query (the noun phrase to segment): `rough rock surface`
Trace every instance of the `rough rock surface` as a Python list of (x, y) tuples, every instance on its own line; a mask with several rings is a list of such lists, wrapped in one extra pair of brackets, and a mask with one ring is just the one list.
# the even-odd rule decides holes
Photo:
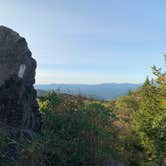
[(19, 34), (8, 28), (0, 25), (0, 128), (7, 134), (11, 132), (23, 131), (27, 132), (40, 132), (40, 115), (38, 111), (38, 105), (36, 99), (36, 92), (33, 86), (35, 82), (35, 77), (36, 61), (32, 58), (30, 50), (29, 50), (25, 39), (19, 35)]

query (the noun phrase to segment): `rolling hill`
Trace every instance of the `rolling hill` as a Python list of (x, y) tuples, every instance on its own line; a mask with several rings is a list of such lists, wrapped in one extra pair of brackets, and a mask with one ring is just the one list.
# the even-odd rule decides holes
[(133, 91), (137, 89), (137, 88), (141, 86), (141, 84), (123, 83), (107, 83), (103, 84), (96, 84), (92, 85), (84, 84), (43, 84), (35, 85), (35, 87), (37, 90), (39, 95), (43, 94), (49, 91), (54, 90), (62, 93), (73, 94), (79, 94), (83, 96), (93, 97), (94, 98), (104, 100), (115, 99), (120, 96), (122, 96), (128, 93), (129, 90)]

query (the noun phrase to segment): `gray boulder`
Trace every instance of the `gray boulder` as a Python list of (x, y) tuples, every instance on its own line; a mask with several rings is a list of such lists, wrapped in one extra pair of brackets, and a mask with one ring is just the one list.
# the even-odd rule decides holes
[(27, 45), (27, 41), (16, 32), (4, 26), (0, 26), (0, 128), (5, 134), (18, 133), (21, 131), (26, 133), (35, 132), (40, 132), (40, 125), (41, 127), (40, 119), (40, 115), (38, 111), (38, 105), (36, 99), (36, 91), (33, 86), (35, 82), (35, 77), (36, 61), (32, 57), (32, 55)]

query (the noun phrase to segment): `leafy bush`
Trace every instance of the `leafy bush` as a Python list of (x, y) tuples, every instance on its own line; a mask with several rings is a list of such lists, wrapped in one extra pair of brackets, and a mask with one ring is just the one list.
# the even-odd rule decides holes
[[(45, 156), (46, 160), (45, 162), (49, 165), (91, 165), (102, 164), (105, 159), (111, 158), (114, 152), (113, 147), (113, 138), (111, 134), (112, 121), (114, 117), (112, 111), (100, 104), (83, 104), (83, 99), (81, 100), (79, 96), (72, 100), (67, 97), (69, 96), (61, 97), (54, 92), (48, 94), (45, 98), (39, 99), (40, 106), (40, 110), (42, 115), (43, 123), (42, 127), (43, 137), (43, 143), (45, 147), (43, 153)], [(69, 103), (66, 101), (70, 101)]]

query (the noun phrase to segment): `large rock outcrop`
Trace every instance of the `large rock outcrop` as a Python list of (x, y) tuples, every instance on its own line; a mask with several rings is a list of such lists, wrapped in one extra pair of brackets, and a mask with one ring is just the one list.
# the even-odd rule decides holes
[(6, 134), (22, 131), (29, 132), (40, 132), (40, 115), (38, 111), (38, 105), (36, 99), (36, 92), (33, 86), (35, 82), (35, 77), (36, 61), (32, 58), (30, 50), (28, 48), (26, 40), (17, 33), (10, 29), (4, 26), (0, 26), (0, 127), (2, 131)]

